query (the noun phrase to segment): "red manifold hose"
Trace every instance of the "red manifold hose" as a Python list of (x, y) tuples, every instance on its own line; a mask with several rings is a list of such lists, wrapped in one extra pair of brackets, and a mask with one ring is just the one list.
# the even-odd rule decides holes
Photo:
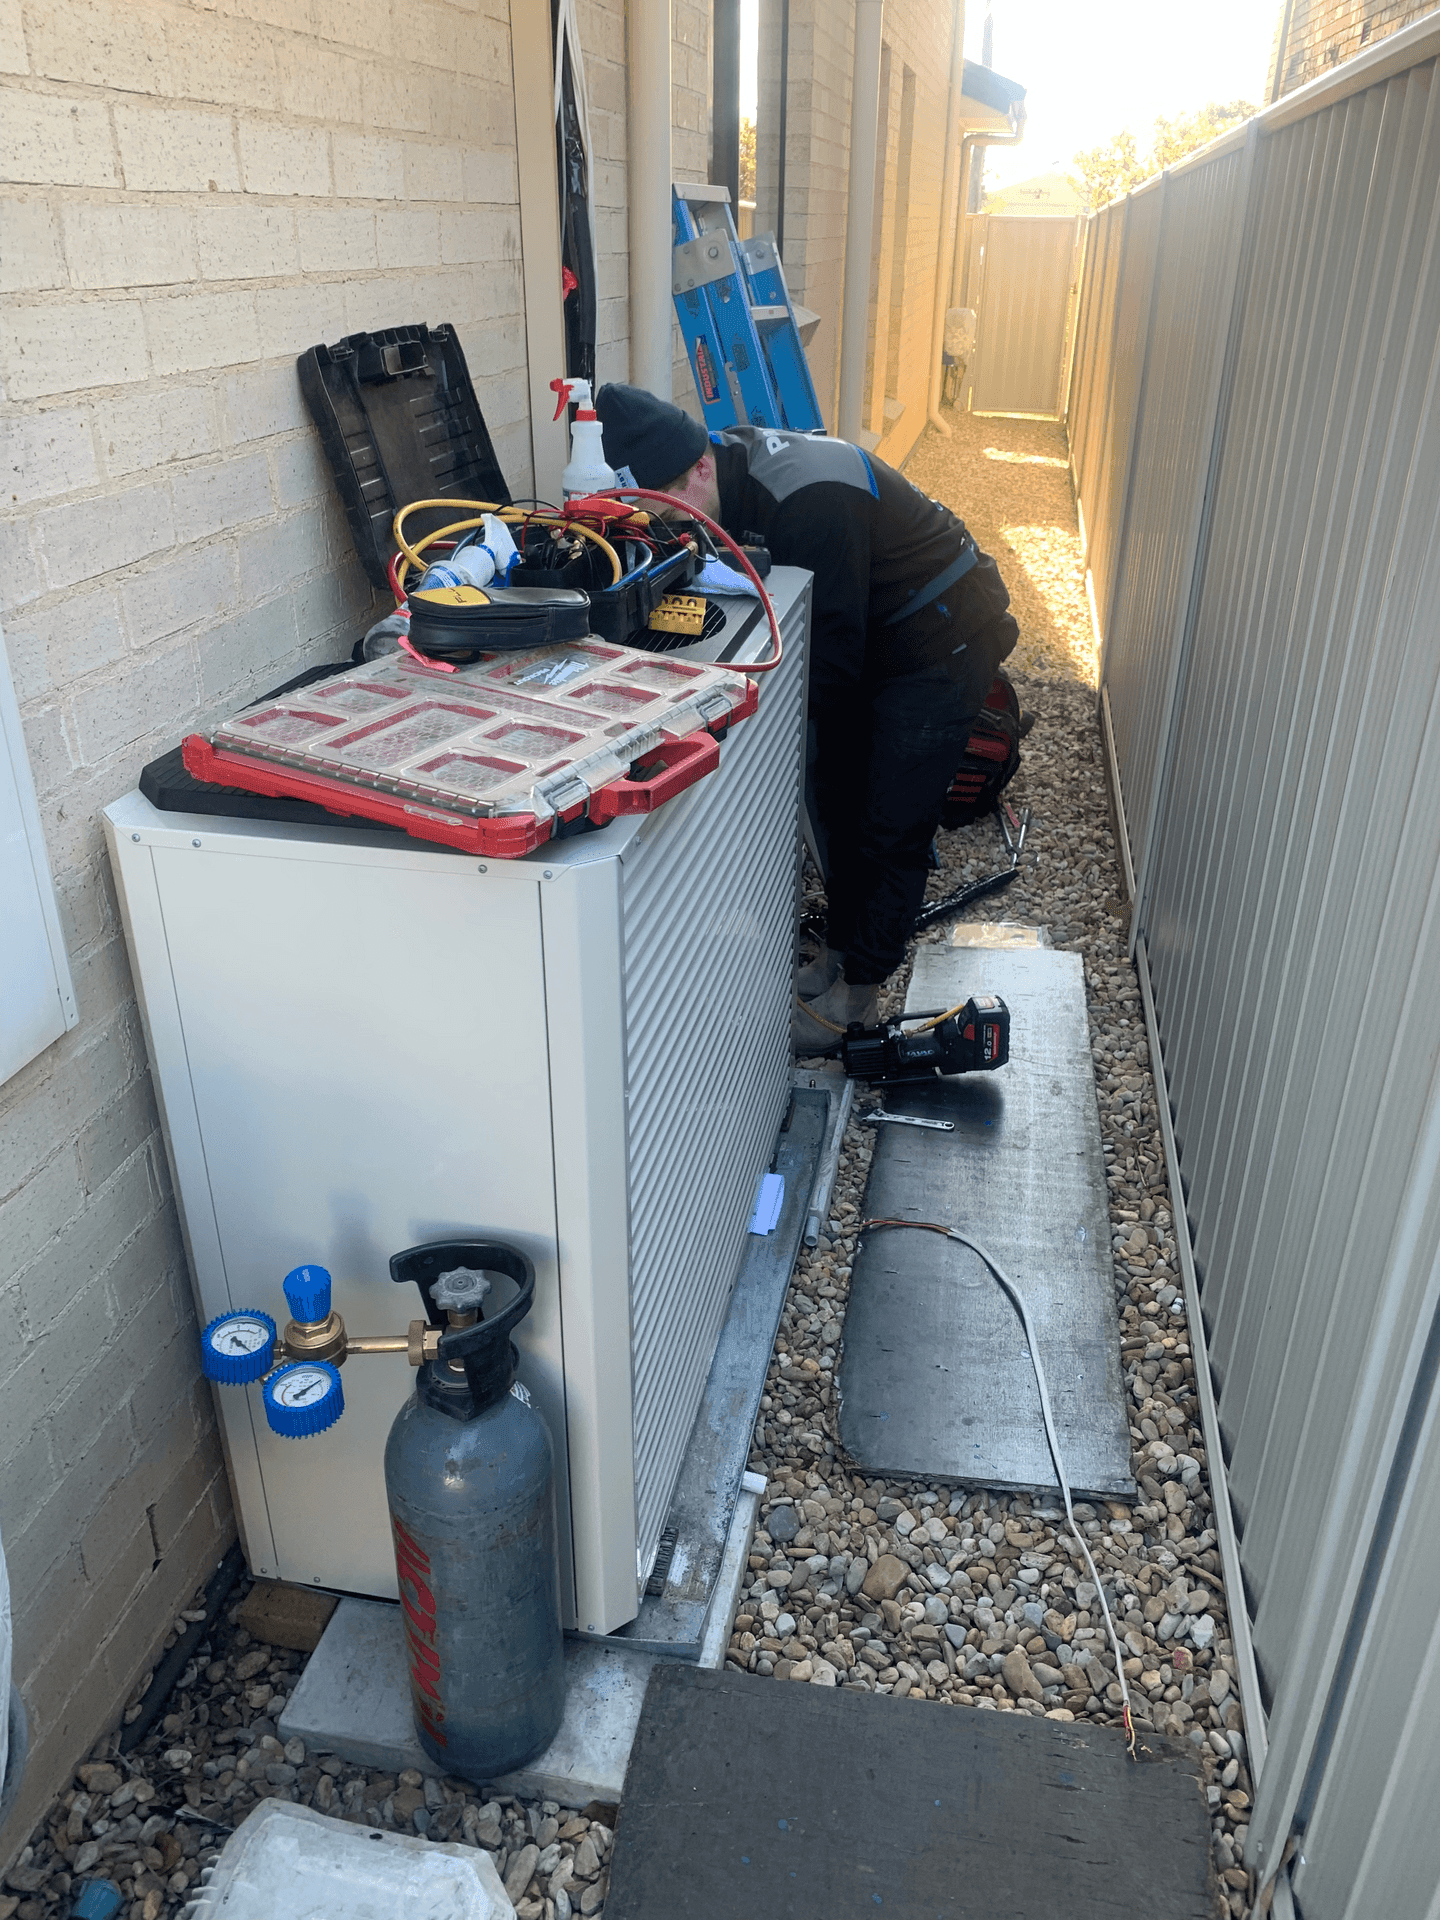
[[(772, 655), (768, 660), (741, 665), (720, 661), (710, 663), (720, 669), (749, 675), (773, 671), (784, 661), (784, 645), (773, 604), (751, 561), (723, 527), (681, 497), (651, 489), (619, 488), (592, 495), (580, 496), (565, 503), (563, 517), (599, 520), (604, 526), (631, 515), (636, 509), (618, 509), (611, 503), (636, 497), (675, 507), (704, 526), (728, 548), (755, 587), (767, 617), (772, 638)], [(392, 555), (386, 570), (398, 610), (408, 604), (398, 582), (398, 563), (401, 557), (398, 552)], [(423, 664), (453, 673), (456, 667), (421, 654), (403, 637), (400, 646)]]

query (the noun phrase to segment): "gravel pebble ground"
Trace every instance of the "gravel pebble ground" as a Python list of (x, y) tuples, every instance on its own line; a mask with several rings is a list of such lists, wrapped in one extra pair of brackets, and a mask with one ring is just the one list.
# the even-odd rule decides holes
[[(1110, 1201), (1115, 1284), (1139, 1504), (1076, 1505), (1121, 1635), (1138, 1734), (1191, 1740), (1200, 1754), (1210, 1806), (1220, 1913), (1246, 1914), (1253, 1885), (1241, 1862), (1252, 1786), (1173, 1229), (1174, 1216), (1136, 974), (1126, 955), (1126, 912), (1096, 714), (1096, 663), (1062, 428), (1051, 422), (958, 416), (950, 442), (929, 429), (907, 467), (917, 484), (952, 505), (1002, 567), (1023, 633), (1009, 665), (1024, 707), (1038, 715), (1009, 797), (1034, 809), (1022, 875), (1001, 897), (979, 902), (959, 917), (1043, 925), (1051, 945), (1083, 955)], [(835, 1376), (871, 1147), (867, 1128), (848, 1128), (826, 1233), (796, 1264), (749, 1463), (769, 1480), (727, 1662), (753, 1674), (959, 1706), (1119, 1725), (1120, 1690), (1096, 1595), (1057, 1499), (870, 1479), (850, 1470), (836, 1444)], [(928, 887), (935, 899), (1005, 863), (993, 821), (940, 835), (942, 867)], [(903, 1007), (908, 964), (882, 1001), (887, 1013)], [(953, 921), (920, 937), (945, 943)]]
[[(490, 1853), (522, 1920), (560, 1920), (603, 1915), (615, 1808), (593, 1805), (583, 1810), (517, 1799), (452, 1778), (365, 1769), (279, 1740), (275, 1723), (307, 1657), (259, 1642), (235, 1622), (250, 1583), (237, 1588), (171, 1696), (166, 1713), (129, 1755), (120, 1755), (114, 1733), (97, 1745), (34, 1833), (0, 1890), (0, 1920), (53, 1920), (68, 1913), (74, 1890), (86, 1876), (107, 1876), (122, 1888), (122, 1920), (167, 1920), (185, 1913), (198, 1881), (232, 1829), (265, 1797), (284, 1797), (365, 1827), (397, 1830), (480, 1846)], [(166, 1649), (191, 1617), (204, 1618), (198, 1595), (195, 1608), (174, 1624)], [(135, 1718), (146, 1675), (124, 1718)]]

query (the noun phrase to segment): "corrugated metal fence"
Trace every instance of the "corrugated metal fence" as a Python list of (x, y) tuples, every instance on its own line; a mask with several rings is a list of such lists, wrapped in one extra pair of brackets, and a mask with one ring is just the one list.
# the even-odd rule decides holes
[(980, 214), (966, 217), (961, 280), (956, 305), (972, 307), (977, 313), (977, 344), (971, 363), (965, 402), (976, 412), (1058, 415), (1065, 406), (1081, 223), (1078, 217)]
[(1290, 1883), (1307, 1920), (1440, 1915), (1440, 1826), (1429, 1803), (1440, 1763), (1440, 1389), (1440, 290), (1440, 15), (1433, 14), (1097, 216), (1089, 225), (1069, 413), (1072, 465), (1103, 645), (1102, 707), (1134, 873), (1136, 955), (1158, 1035), (1193, 1248), (1187, 1286), (1205, 1330), (1234, 1524), (1219, 1527), (1234, 1609), (1245, 1596), (1255, 1664), (1236, 1636), (1258, 1776), (1247, 1855), (1267, 1879), (1298, 1833)]
[(980, 215), (971, 218), (971, 246), (980, 248), (983, 265), (978, 300), (978, 337), (970, 402), (973, 411), (1054, 415), (1062, 409), (1069, 356), (1064, 352), (1077, 258), (1078, 218)]

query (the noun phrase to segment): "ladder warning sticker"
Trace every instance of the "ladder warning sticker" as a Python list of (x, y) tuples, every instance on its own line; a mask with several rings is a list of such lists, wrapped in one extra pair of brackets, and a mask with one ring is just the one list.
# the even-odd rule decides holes
[(720, 390), (716, 375), (714, 359), (707, 339), (702, 336), (696, 339), (694, 354), (695, 368), (702, 401), (706, 404), (711, 404), (717, 399)]

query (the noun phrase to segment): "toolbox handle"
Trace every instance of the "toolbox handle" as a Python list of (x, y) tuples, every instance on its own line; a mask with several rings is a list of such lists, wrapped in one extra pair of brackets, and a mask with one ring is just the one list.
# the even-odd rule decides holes
[(591, 822), (601, 826), (621, 815), (650, 813), (718, 768), (720, 756), (719, 742), (709, 732), (701, 730), (677, 739), (666, 739), (662, 746), (642, 758), (647, 765), (659, 760), (660, 771), (644, 779), (620, 779), (598, 789), (591, 797), (588, 812)]

